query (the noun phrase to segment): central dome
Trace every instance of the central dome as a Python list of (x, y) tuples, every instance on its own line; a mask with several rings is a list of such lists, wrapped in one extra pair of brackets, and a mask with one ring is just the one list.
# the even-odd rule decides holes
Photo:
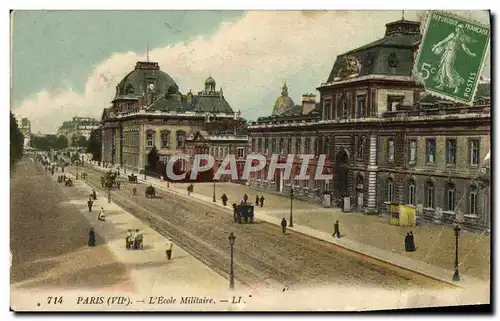
[(272, 115), (280, 115), (287, 110), (292, 109), (295, 105), (295, 104), (292, 99), (288, 96), (288, 89), (286, 83), (285, 83), (282, 89), (282, 93), (280, 97), (279, 96), (275, 103), (273, 110)]
[(124, 77), (117, 87), (117, 90), (115, 98), (122, 96), (133, 96), (137, 97), (142, 96), (149, 90), (155, 90), (158, 94), (174, 93), (178, 92), (178, 87), (174, 80), (165, 72), (161, 71), (157, 62), (137, 62), (134, 70)]

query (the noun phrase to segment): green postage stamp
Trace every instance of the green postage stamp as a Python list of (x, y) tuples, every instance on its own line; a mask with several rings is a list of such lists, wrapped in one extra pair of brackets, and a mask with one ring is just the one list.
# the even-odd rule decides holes
[(482, 68), (489, 49), (490, 31), (488, 27), (461, 17), (438, 11), (432, 11), (428, 14), (427, 21), (414, 66), (414, 76), (416, 81), (423, 84), (427, 92), (443, 98), (471, 105), (473, 104), (474, 96), (481, 74)]

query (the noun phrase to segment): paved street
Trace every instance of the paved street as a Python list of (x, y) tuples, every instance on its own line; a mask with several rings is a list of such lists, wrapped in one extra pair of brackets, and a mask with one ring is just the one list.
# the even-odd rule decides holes
[[(176, 243), (216, 270), (224, 269), (229, 256), (228, 234), (233, 231), (237, 236), (235, 252), (236, 272), (238, 280), (247, 285), (259, 287), (265, 283), (269, 286), (287, 286), (291, 288), (319, 285), (347, 285), (351, 287), (371, 287), (391, 289), (401, 289), (443, 286), (427, 278), (357, 255), (328, 243), (291, 231), (285, 235), (274, 225), (264, 222), (251, 225), (243, 225), (235, 224), (230, 211), (226, 212), (215, 209), (207, 204), (197, 201), (185, 202), (189, 198), (159, 191), (160, 197), (153, 199), (145, 199), (144, 194), (145, 185), (141, 184), (137, 185), (138, 195), (134, 197), (131, 192), (132, 185), (123, 181), (121, 190), (112, 190), (112, 200), (156, 229), (166, 229)], [(89, 175), (85, 182), (96, 187), (101, 194), (100, 181), (101, 172), (87, 167), (86, 171)]]
[[(366, 215), (359, 213), (344, 213), (338, 209), (324, 208), (318, 204), (297, 200), (293, 200), (294, 223), (312, 228), (317, 230), (331, 233), (333, 229), (333, 222), (339, 219), (341, 232), (347, 238), (382, 249), (390, 251), (446, 269), (453, 269), (455, 254), (455, 242), (454, 231), (449, 227), (423, 225), (412, 228), (394, 226), (388, 224), (388, 217), (381, 215)], [(490, 235), (483, 235), (462, 231), (459, 244), (460, 272), (484, 280), (490, 280)], [(279, 218), (284, 217), (289, 221), (290, 207), (290, 199), (284, 196), (263, 192), (241, 184), (225, 183), (216, 183), (216, 197), (219, 204), (222, 193), (226, 193), (229, 199), (228, 203), (235, 202), (239, 203), (246, 192), (249, 197), (249, 201), (254, 203), (255, 195), (264, 195), (265, 201), (263, 208), (256, 208), (256, 215), (263, 213)], [(414, 232), (417, 249), (416, 253), (404, 251), (404, 237), (410, 229)], [(209, 197), (213, 196), (213, 183), (196, 183), (194, 187), (194, 192)], [(171, 184), (171, 186), (184, 191), (188, 184)]]
[(90, 225), (63, 193), (51, 177), (45, 174), (42, 168), (34, 164), (29, 160), (21, 160), (17, 165), (16, 171), (11, 177), (10, 247), (12, 253), (11, 282), (12, 286), (23, 290), (44, 288), (85, 289), (104, 290), (119, 286), (123, 289), (131, 284), (130, 276), (122, 265), (103, 243), (101, 237), (97, 234), (97, 246), (92, 248), (87, 246), (88, 232)]

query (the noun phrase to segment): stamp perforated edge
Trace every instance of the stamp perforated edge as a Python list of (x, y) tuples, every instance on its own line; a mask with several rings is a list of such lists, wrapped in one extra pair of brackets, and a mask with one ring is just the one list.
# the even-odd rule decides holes
[[(424, 86), (426, 92), (443, 99), (461, 103), (469, 106), (473, 106), (475, 97), (479, 83), (480, 78), (483, 71), (487, 53), (490, 47), (491, 37), (491, 27), (474, 19), (470, 19), (447, 11), (435, 10), (431, 10), (426, 13), (423, 25), (425, 26), (417, 51), (412, 73), (412, 77), (417, 84)], [(489, 30), (488, 40), (484, 50), (478, 74), (470, 101), (460, 99), (440, 93), (430, 89), (427, 89), (418, 69), (418, 64), (421, 52), (420, 47), (423, 40), (424, 40), (427, 33), (430, 22), (429, 18), (433, 12), (448, 16), (455, 19), (478, 25)], [(486, 10), (488, 14), (491, 18), (491, 10)]]

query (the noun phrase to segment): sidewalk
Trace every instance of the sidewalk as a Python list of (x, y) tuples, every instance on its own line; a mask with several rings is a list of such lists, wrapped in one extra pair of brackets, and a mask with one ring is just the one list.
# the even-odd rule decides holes
[[(453, 274), (454, 242), (452, 252), (446, 251), (446, 260), (441, 259), (442, 254), (440, 250), (439, 236), (453, 241), (455, 238), (449, 238), (450, 231), (446, 228), (425, 226), (412, 228), (417, 238), (417, 251), (408, 253), (401, 249), (406, 229), (388, 225), (387, 218), (380, 216), (370, 216), (353, 213), (341, 213), (332, 209), (325, 209), (310, 203), (294, 200), (294, 225), (293, 230), (331, 243), (373, 258), (440, 280), (467, 288), (478, 284), (489, 283), (489, 277), (478, 279), (476, 275), (460, 274), (461, 281), (456, 283), (450, 281)], [(246, 187), (242, 185), (227, 183), (216, 183), (216, 202), (213, 204), (213, 196), (209, 196), (206, 191), (211, 189), (213, 194), (213, 184), (208, 183), (204, 184), (195, 184), (194, 192), (189, 197), (206, 202), (213, 206), (228, 209), (228, 214), (232, 212), (230, 205), (233, 199), (229, 196), (228, 206), (224, 207), (220, 199), (221, 190), (227, 191), (225, 194), (238, 192), (243, 195), (239, 190)], [(264, 194), (266, 201), (263, 208), (255, 207), (256, 218), (279, 226), (282, 215), (289, 219), (289, 210), (290, 202), (288, 198), (281, 197), (281, 211), (277, 205), (268, 205), (268, 199), (279, 203), (271, 196)], [(182, 184), (172, 183), (167, 189), (167, 183), (148, 176), (145, 182), (166, 191), (188, 197), (186, 188), (188, 184)], [(476, 244), (477, 235), (468, 235), (464, 232), (461, 238), (461, 257), (475, 255), (469, 251)], [(331, 226), (335, 218), (341, 222), (342, 239), (334, 239), (331, 235)], [(429, 238), (431, 246), (423, 247), (424, 240), (422, 234), (425, 229), (437, 234)], [(385, 241), (385, 246), (389, 245), (390, 250), (379, 247), (379, 240)], [(255, 190), (253, 194), (248, 193), (250, 203), (257, 194)], [(464, 239), (468, 239), (470, 246), (463, 247)], [(138, 175), (139, 181), (144, 182), (143, 175)], [(461, 271), (466, 270), (465, 263), (460, 266)], [(472, 266), (477, 262), (468, 258)], [(487, 254), (489, 268), (489, 250)], [(352, 224), (347, 223), (348, 219), (352, 221)], [(437, 262), (442, 264), (428, 264)], [(284, 202), (289, 207), (284, 207)], [(258, 195), (263, 194), (259, 190)], [(272, 196), (279, 198), (276, 194)], [(372, 234), (377, 231), (377, 235)]]
[[(67, 195), (94, 228), (97, 234), (104, 238), (106, 244), (113, 254), (117, 257), (118, 261), (123, 263), (129, 271), (134, 284), (133, 293), (149, 295), (154, 293), (159, 294), (174, 289), (182, 289), (183, 293), (226, 291), (228, 287), (228, 281), (179, 247), (174, 244), (172, 258), (169, 262), (166, 257), (165, 246), (167, 238), (157, 232), (115, 204), (107, 202), (106, 196), (98, 194), (91, 213), (88, 212), (87, 201), (92, 189), (81, 180), (74, 180), (74, 187), (63, 189)], [(144, 250), (126, 250), (125, 245), (125, 236), (128, 229), (139, 229), (144, 235)], [(105, 222), (97, 220), (97, 215), (101, 207), (105, 210), (106, 218)], [(237, 283), (238, 288), (242, 289), (242, 285)], [(67, 172), (66, 176), (73, 176)], [(58, 175), (54, 175), (55, 180)]]

